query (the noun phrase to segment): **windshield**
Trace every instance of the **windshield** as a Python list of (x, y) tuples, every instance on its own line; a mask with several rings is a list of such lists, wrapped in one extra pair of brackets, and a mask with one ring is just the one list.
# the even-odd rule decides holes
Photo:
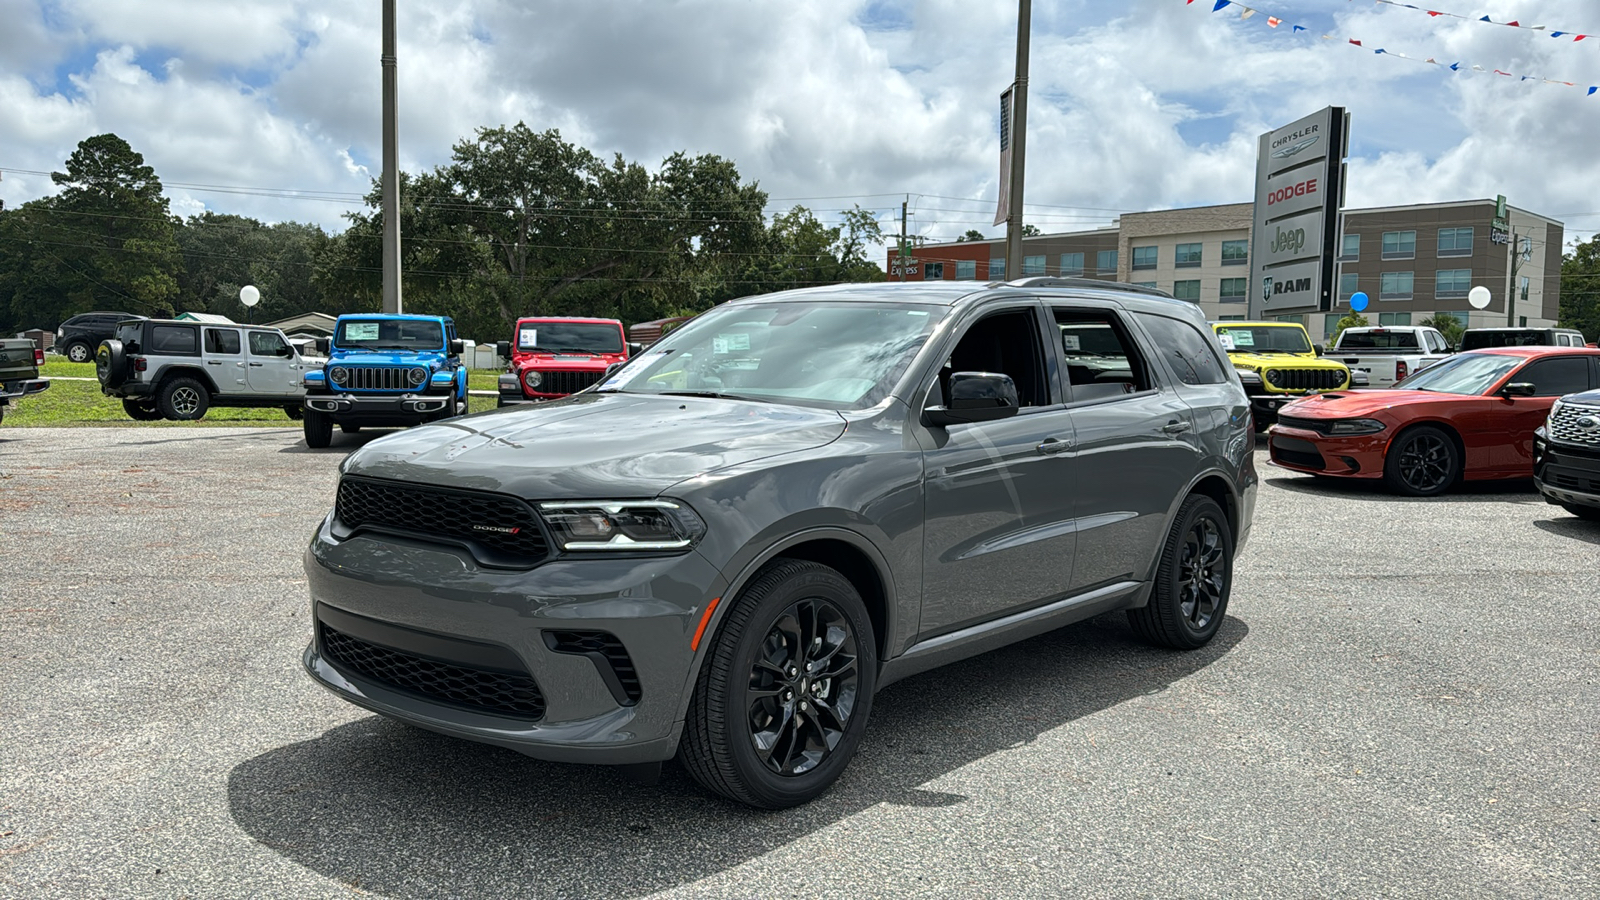
[(1287, 353), (1312, 353), (1312, 347), (1305, 332), (1297, 327), (1260, 326), (1233, 326), (1219, 327), (1215, 330), (1224, 349), (1231, 352), (1256, 353), (1282, 352)]
[(336, 348), (347, 350), (380, 350), (441, 351), (444, 345), (443, 329), (439, 322), (423, 320), (368, 320), (352, 319), (339, 322), (333, 344)]
[(1457, 355), (1429, 366), (1394, 384), (1395, 389), (1424, 390), (1458, 394), (1481, 395), (1522, 362), (1520, 357), (1495, 354), (1481, 354), (1467, 353)]
[(1539, 346), (1553, 343), (1541, 329), (1527, 331), (1469, 331), (1462, 337), (1462, 350), (1470, 350), (1511, 346)]
[(617, 325), (529, 321), (518, 322), (517, 349), (526, 352), (534, 351), (604, 353), (621, 353), (623, 348), (621, 331)]
[(685, 393), (780, 401), (839, 410), (867, 408), (886, 398), (946, 311), (943, 307), (851, 301), (808, 303), (735, 303), (711, 310), (667, 336), (601, 386), (601, 390), (660, 394)]
[(1390, 332), (1382, 331), (1354, 332), (1346, 331), (1341, 336), (1337, 344), (1338, 350), (1383, 349), (1419, 349), (1418, 341), (1415, 332)]

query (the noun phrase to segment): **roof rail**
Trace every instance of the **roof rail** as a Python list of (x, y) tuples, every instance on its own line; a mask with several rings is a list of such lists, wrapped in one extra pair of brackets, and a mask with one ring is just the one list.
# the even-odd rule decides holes
[(1088, 289), (1111, 290), (1148, 295), (1166, 299), (1174, 299), (1171, 294), (1157, 289), (1119, 282), (1094, 279), (1053, 276), (1031, 276), (1009, 281), (1004, 283), (1012, 287), (1058, 287)]

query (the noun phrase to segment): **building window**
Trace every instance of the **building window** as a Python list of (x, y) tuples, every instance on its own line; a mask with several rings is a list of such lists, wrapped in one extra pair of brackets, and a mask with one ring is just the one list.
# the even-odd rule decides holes
[(1413, 296), (1414, 280), (1414, 272), (1387, 272), (1381, 274), (1380, 300), (1392, 300), (1409, 299)]
[(1006, 266), (1004, 258), (991, 258), (989, 265), (989, 280), (1004, 280), (1006, 276)]
[(1359, 234), (1347, 234), (1342, 237), (1341, 253), (1339, 257), (1340, 261), (1353, 261), (1359, 259), (1361, 238)]
[(1379, 313), (1379, 326), (1407, 326), (1411, 325), (1411, 313), (1407, 312), (1403, 313)]
[(944, 264), (941, 262), (930, 262), (924, 264), (924, 274), (925, 280), (942, 280), (944, 277)]
[(1471, 269), (1451, 269), (1449, 270), (1436, 270), (1435, 298), (1463, 298), (1467, 296), (1471, 286)]
[(956, 280), (974, 280), (976, 277), (975, 269), (976, 265), (976, 261), (972, 260), (957, 260), (955, 266), (955, 276)]
[(1248, 279), (1243, 277), (1225, 278), (1220, 280), (1219, 298), (1221, 302), (1242, 302), (1246, 301)]
[(1340, 273), (1339, 280), (1338, 295), (1341, 302), (1348, 303), (1350, 299), (1358, 289), (1359, 275), (1353, 272)]
[(1219, 321), (1244, 321), (1247, 316), (1240, 314), (1236, 315), (1223, 315), (1218, 318)]
[(1157, 282), (1151, 281), (1146, 282), (1133, 282), (1133, 286), (1137, 287), (1153, 289), (1159, 289)]
[(1118, 250), (1102, 250), (1097, 252), (1097, 263), (1096, 268), (1099, 273), (1116, 273), (1118, 268)]
[(1175, 267), (1199, 267), (1202, 263), (1202, 253), (1203, 245), (1199, 243), (1186, 243), (1177, 245), (1175, 255)]
[(1177, 299), (1198, 302), (1200, 298), (1200, 280), (1179, 280), (1174, 283), (1173, 296)]
[(1526, 301), (1529, 299), (1530, 285), (1530, 278), (1526, 276), (1519, 276), (1519, 301)]
[(1044, 275), (1046, 271), (1046, 256), (1042, 255), (1024, 256), (1022, 262), (1022, 273), (1024, 276), (1031, 275)]
[(1081, 252), (1076, 253), (1065, 253), (1060, 255), (1060, 267), (1062, 275), (1082, 275), (1084, 271), (1085, 254)]
[(1438, 320), (1446, 317), (1454, 319), (1462, 329), (1468, 328), (1469, 317), (1467, 312), (1451, 312), (1441, 311), (1434, 313), (1434, 319)]
[(1415, 258), (1415, 243), (1416, 231), (1406, 231), (1384, 232), (1382, 236), (1382, 247), (1381, 258), (1387, 260)]
[(1132, 270), (1141, 270), (1156, 269), (1158, 260), (1158, 248), (1154, 246), (1132, 247)]
[(1324, 326), (1323, 333), (1324, 341), (1330, 340), (1338, 329), (1338, 322), (1344, 317), (1340, 314), (1324, 314)]
[(1234, 265), (1248, 265), (1248, 240), (1229, 240), (1222, 242), (1221, 264), (1225, 266)]
[(1438, 257), (1458, 257), (1471, 255), (1474, 236), (1474, 227), (1458, 227), (1456, 228), (1441, 228), (1438, 233), (1437, 253)]
[(1276, 321), (1297, 324), (1304, 326), (1304, 315), (1281, 315), (1276, 317)]

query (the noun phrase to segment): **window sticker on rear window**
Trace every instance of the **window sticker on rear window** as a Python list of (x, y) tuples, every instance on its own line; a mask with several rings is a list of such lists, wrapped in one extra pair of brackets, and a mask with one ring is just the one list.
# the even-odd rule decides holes
[(375, 322), (367, 323), (350, 322), (346, 324), (344, 336), (347, 341), (374, 341), (379, 339), (380, 333), (380, 323)]
[(519, 345), (526, 348), (530, 348), (537, 345), (537, 336), (538, 332), (536, 328), (524, 328), (520, 330), (519, 339)]

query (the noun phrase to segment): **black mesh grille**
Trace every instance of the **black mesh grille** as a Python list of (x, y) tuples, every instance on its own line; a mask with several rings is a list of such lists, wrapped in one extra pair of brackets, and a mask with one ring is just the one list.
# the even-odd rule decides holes
[(546, 703), (538, 686), (527, 673), (504, 672), (431, 659), (370, 643), (322, 624), (321, 634), (324, 651), (332, 660), (355, 673), (398, 689), (437, 701), (475, 710), (530, 719), (542, 718)]
[(1600, 493), (1600, 478), (1591, 473), (1573, 469), (1565, 469), (1552, 466), (1547, 466), (1543, 474), (1543, 479), (1552, 486), (1573, 491), (1587, 493)]
[(534, 391), (547, 394), (570, 394), (584, 389), (598, 382), (604, 375), (603, 371), (587, 372), (563, 371), (541, 371), (541, 383)]
[(1311, 390), (1327, 390), (1339, 388), (1345, 385), (1347, 378), (1346, 372), (1334, 369), (1308, 369), (1268, 368), (1265, 373), (1266, 382), (1277, 389), (1288, 391)]
[(1279, 415), (1278, 424), (1282, 426), (1313, 431), (1322, 434), (1327, 434), (1330, 427), (1330, 421), (1306, 419)]
[(1306, 441), (1274, 435), (1270, 443), (1271, 458), (1275, 461), (1311, 469), (1322, 470), (1327, 466), (1319, 449), (1313, 444)]
[(488, 550), (495, 557), (483, 561), (511, 565), (534, 565), (548, 557), (548, 546), (532, 507), (517, 498), (496, 494), (429, 487), (357, 477), (346, 477), (340, 481), (335, 513), (339, 523), (352, 530), (368, 526), (427, 538), (450, 538), (469, 542)]
[(349, 374), (345, 385), (334, 385), (342, 389), (357, 390), (411, 391), (419, 389), (427, 380), (427, 370), (415, 367), (390, 367), (356, 366), (346, 368)]
[(590, 656), (600, 668), (603, 662), (590, 654), (599, 654), (616, 678), (619, 687), (627, 703), (636, 703), (641, 695), (641, 687), (638, 675), (630, 656), (619, 639), (610, 633), (598, 631), (549, 631), (544, 633), (547, 645), (556, 652)]

